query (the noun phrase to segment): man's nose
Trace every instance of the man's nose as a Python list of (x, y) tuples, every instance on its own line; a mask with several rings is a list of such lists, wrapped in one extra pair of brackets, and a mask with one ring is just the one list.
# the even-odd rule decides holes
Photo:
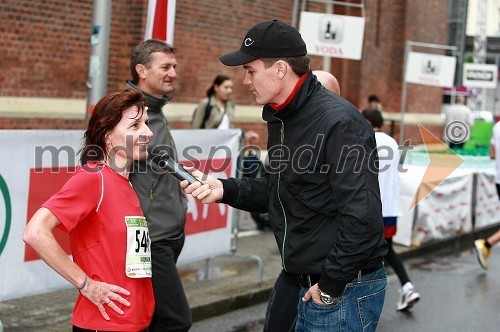
[(248, 85), (252, 83), (251, 82), (249, 78), (247, 77), (250, 76), (246, 73), (244, 74), (243, 83), (244, 85)]
[(168, 76), (171, 77), (173, 79), (177, 78), (177, 74), (175, 69), (171, 69), (170, 71), (169, 69)]

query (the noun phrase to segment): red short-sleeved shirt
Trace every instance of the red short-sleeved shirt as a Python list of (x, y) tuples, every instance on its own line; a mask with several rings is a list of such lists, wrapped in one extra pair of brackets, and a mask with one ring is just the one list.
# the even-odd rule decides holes
[(143, 216), (139, 201), (128, 180), (106, 166), (102, 167), (95, 164), (89, 164), (79, 169), (58, 192), (42, 205), (47, 208), (62, 222), (62, 229), (69, 233), (72, 252), (74, 262), (92, 279), (120, 286), (130, 291), (130, 296), (120, 295), (131, 303), (130, 308), (115, 302), (125, 313), (120, 315), (105, 305), (110, 320), (106, 322), (95, 305), (80, 294), (77, 299), (73, 312), (72, 324), (85, 329), (113, 331), (136, 331), (146, 329), (150, 323), (155, 306), (151, 278), (130, 278), (126, 276), (125, 269), (127, 230), (125, 223), (125, 216)]

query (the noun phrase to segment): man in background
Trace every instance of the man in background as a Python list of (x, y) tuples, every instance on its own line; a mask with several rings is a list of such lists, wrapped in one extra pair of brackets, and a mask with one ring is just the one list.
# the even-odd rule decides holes
[(126, 83), (128, 87), (140, 90), (146, 98), (147, 110), (149, 118), (149, 127), (154, 135), (148, 146), (149, 156), (147, 160), (135, 164), (133, 171), (130, 175), (130, 181), (139, 198), (144, 215), (147, 220), (151, 241), (152, 270), (153, 274), (152, 281), (156, 305), (155, 312), (149, 331), (188, 331), (192, 323), (191, 312), (176, 265), (177, 260), (183, 247), (185, 239), (184, 228), (186, 219), (187, 207), (186, 197), (179, 186), (179, 181), (170, 174), (166, 173), (151, 161), (152, 155), (160, 150), (167, 150), (170, 156), (177, 161), (177, 152), (166, 117), (161, 109), (172, 98), (168, 95), (174, 90), (174, 83), (177, 77), (176, 70), (177, 65), (174, 48), (165, 42), (156, 40), (147, 40), (138, 44), (132, 52), (130, 64), (132, 80)]
[[(466, 105), (466, 98), (462, 95), (458, 95), (456, 98), (455, 103), (447, 107), (445, 111), (445, 118), (444, 122), (445, 130), (445, 138), (449, 143), (450, 149), (462, 149), (464, 144), (470, 137), (471, 130), (474, 123), (474, 120), (471, 109)], [(456, 132), (456, 130), (460, 130), (462, 127), (457, 127), (453, 130), (448, 127), (454, 123), (459, 123), (466, 126), (461, 130), (467, 130), (464, 140), (464, 135), (460, 132)], [(454, 137), (456, 134), (456, 138)]]
[(340, 87), (339, 83), (337, 79), (334, 75), (329, 72), (321, 70), (314, 70), (313, 73), (316, 77), (319, 82), (329, 90), (340, 96)]
[(380, 111), (382, 111), (382, 104), (379, 98), (375, 95), (370, 95), (368, 98), (368, 108), (371, 109), (376, 109)]

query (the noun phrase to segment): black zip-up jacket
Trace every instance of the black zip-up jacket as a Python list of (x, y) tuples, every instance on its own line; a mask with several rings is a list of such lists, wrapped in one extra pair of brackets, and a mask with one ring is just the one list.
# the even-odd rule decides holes
[(309, 71), (303, 84), (287, 105), (278, 111), (266, 104), (263, 109), (263, 118), (268, 124), (268, 151), (269, 165), (266, 177), (255, 179), (247, 178), (222, 180), (224, 188), (223, 202), (239, 209), (255, 212), (268, 212), (282, 259), (283, 269), (292, 274), (320, 274), (319, 289), (335, 297), (341, 296), (346, 284), (356, 277), (359, 271), (380, 265), (387, 252), (387, 245), (384, 238), (381, 204), (377, 170), (378, 166), (376, 144), (373, 130), (366, 120), (351, 103), (325, 89)]

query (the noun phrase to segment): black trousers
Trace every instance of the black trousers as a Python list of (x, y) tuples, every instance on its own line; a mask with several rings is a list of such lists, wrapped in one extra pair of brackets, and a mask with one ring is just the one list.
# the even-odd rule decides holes
[(155, 312), (149, 330), (150, 332), (181, 331), (188, 331), (192, 324), (192, 319), (191, 312), (177, 268), (176, 263), (184, 244), (185, 238), (184, 233), (178, 239), (167, 239), (151, 242), (152, 268), (153, 275), (152, 281), (155, 300)]
[(300, 291), (301, 289), (300, 282), (297, 276), (290, 274), (283, 270), (282, 270), (272, 290), (268, 304), (264, 329), (264, 332), (283, 332), (294, 331), (297, 317), (297, 307), (300, 300)]
[(396, 274), (397, 275), (401, 285), (402, 286), (407, 282), (411, 281), (410, 280), (407, 273), (405, 268), (400, 258), (396, 252), (394, 251), (393, 246), (392, 238), (390, 239), (387, 238), (385, 239), (389, 246), (389, 250), (385, 258)]

